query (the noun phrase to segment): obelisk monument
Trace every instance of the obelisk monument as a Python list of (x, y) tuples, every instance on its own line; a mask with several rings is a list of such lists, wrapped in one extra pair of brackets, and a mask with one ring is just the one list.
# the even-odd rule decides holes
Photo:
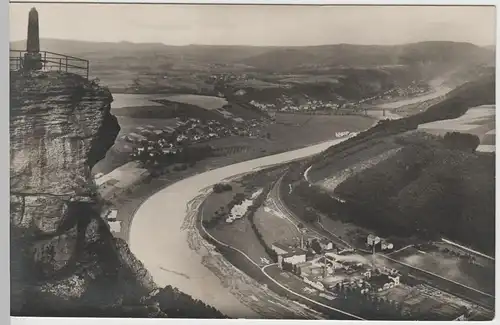
[(36, 8), (32, 8), (29, 13), (28, 26), (27, 43), (26, 52), (27, 52), (24, 56), (24, 61), (23, 65), (24, 69), (29, 70), (38, 70), (42, 69), (42, 63), (40, 51), (39, 30), (39, 26), (38, 13)]

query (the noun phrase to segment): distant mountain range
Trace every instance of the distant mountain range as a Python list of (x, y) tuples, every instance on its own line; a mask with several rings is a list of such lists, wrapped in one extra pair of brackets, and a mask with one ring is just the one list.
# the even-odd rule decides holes
[[(49, 51), (84, 57), (91, 60), (104, 59), (132, 60), (137, 58), (148, 59), (159, 57), (175, 62), (180, 61), (207, 64), (241, 64), (263, 70), (290, 70), (305, 67), (331, 66), (368, 67), (384, 65), (418, 65), (437, 64), (447, 66), (454, 66), (476, 64), (494, 65), (495, 54), (493, 46), (482, 47), (469, 43), (463, 43), (443, 41), (434, 41), (397, 45), (358, 45), (344, 44), (298, 47), (227, 46), (196, 45), (178, 46), (173, 46), (160, 43), (139, 43), (121, 42), (115, 43), (49, 39), (41, 39), (41, 49)], [(10, 49), (25, 50), (25, 41), (10, 42)]]

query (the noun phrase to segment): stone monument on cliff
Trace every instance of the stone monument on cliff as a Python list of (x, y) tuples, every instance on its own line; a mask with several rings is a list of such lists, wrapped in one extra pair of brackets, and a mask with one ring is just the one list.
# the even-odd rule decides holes
[(39, 30), (39, 26), (38, 13), (36, 8), (32, 8), (29, 13), (28, 28), (27, 41), (26, 52), (24, 56), (23, 68), (26, 70), (39, 70), (43, 68), (42, 60), (40, 51)]

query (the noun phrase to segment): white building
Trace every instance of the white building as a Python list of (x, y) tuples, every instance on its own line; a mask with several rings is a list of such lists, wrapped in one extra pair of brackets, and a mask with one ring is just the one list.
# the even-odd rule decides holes
[[(306, 262), (306, 256), (305, 252), (292, 252), (287, 254), (279, 255), (278, 258), (278, 263), (281, 265), (283, 261), (291, 264), (294, 265), (300, 263)], [(280, 261), (280, 256), (282, 260), (282, 261), (281, 263)]]
[(278, 256), (278, 263), (281, 269), (284, 262), (289, 263), (293, 265), (306, 262), (306, 251), (301, 249), (289, 246), (284, 245), (280, 243), (273, 243), (272, 248)]
[(400, 277), (398, 276), (389, 276), (389, 277), (392, 281), (394, 284), (395, 285), (399, 285), (400, 283)]

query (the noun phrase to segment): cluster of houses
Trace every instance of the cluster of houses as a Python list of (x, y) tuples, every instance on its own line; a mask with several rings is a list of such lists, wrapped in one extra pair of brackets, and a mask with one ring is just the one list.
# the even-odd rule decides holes
[(249, 79), (249, 75), (245, 73), (241, 74), (224, 73), (222, 74), (215, 74), (211, 75), (209, 79), (213, 81), (219, 82), (223, 82), (242, 81)]
[(304, 104), (298, 104), (293, 101), (290, 98), (284, 97), (280, 99), (278, 104), (268, 103), (261, 103), (254, 100), (250, 101), (250, 104), (259, 109), (263, 111), (276, 110), (283, 112), (309, 112), (319, 110), (337, 110), (340, 106), (339, 104), (331, 102), (327, 102), (320, 100), (314, 100), (308, 99)]
[(254, 120), (245, 121), (241, 120), (244, 123), (239, 123), (231, 125), (227, 125), (215, 120), (208, 120), (203, 122), (199, 119), (191, 118), (185, 121), (177, 119), (175, 127), (167, 127), (159, 128), (149, 125), (137, 127), (136, 132), (132, 132), (122, 137), (122, 139), (129, 143), (128, 147), (133, 146), (134, 154), (139, 154), (146, 150), (151, 151), (157, 144), (164, 154), (174, 154), (178, 152), (180, 147), (184, 145), (194, 144), (213, 139), (236, 135), (251, 137), (258, 137), (260, 134), (258, 127), (260, 125), (258, 121)]
[(251, 105), (263, 111), (274, 110), (276, 109), (276, 105), (271, 103), (261, 103), (257, 101), (253, 100), (252, 100), (248, 103)]
[(305, 103), (299, 104), (295, 103), (292, 99), (284, 96), (280, 100), (281, 104), (279, 110), (286, 112), (306, 112), (320, 110), (334, 110), (339, 108), (340, 106), (339, 104), (331, 102), (325, 102), (321, 100), (311, 99), (307, 99)]
[(369, 103), (375, 100), (389, 100), (402, 97), (408, 97), (417, 95), (425, 93), (429, 90), (429, 86), (424, 86), (414, 81), (409, 86), (404, 88), (402, 87), (396, 87), (386, 91), (380, 94), (362, 99), (356, 102), (351, 102), (343, 104), (341, 108), (353, 108), (365, 103)]
[(389, 94), (389, 96), (401, 97), (412, 96), (425, 93), (429, 90), (429, 87), (416, 82), (411, 83), (409, 86), (404, 88), (398, 87), (395, 88), (392, 93)]
[(345, 250), (338, 250), (333, 243), (326, 240), (318, 240), (321, 247), (321, 253), (315, 252), (309, 248), (292, 246), (281, 243), (274, 243), (271, 249), (276, 253), (279, 267), (285, 271), (293, 272), (310, 286), (322, 292), (333, 292), (340, 286), (357, 290), (364, 294), (371, 292), (379, 292), (400, 285), (400, 275), (397, 270), (385, 268), (377, 268), (359, 255), (355, 255), (353, 249)]

